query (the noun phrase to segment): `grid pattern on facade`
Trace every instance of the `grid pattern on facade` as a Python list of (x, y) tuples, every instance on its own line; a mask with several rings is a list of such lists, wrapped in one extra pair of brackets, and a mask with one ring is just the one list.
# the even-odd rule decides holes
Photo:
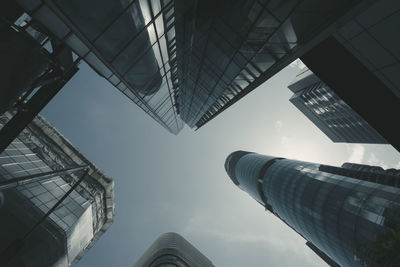
[(338, 262), (345, 266), (361, 266), (364, 259), (369, 257), (379, 236), (391, 231), (396, 231), (400, 223), (400, 191), (396, 188), (318, 171), (318, 165), (309, 163), (286, 160), (282, 160), (272, 165), (265, 174), (264, 181), (264, 192), (277, 215), (299, 233), (312, 242), (319, 248)]
[(327, 2), (315, 1), (290, 1), (236, 1), (233, 5), (230, 1), (228, 6), (224, 6), (225, 13), (219, 18), (209, 22), (210, 26), (206, 33), (206, 37), (198, 36), (190, 56), (190, 66), (183, 64), (185, 72), (180, 79), (183, 83), (181, 100), (179, 101), (182, 111), (182, 119), (190, 126), (199, 128), (246, 94), (250, 92), (296, 58), (293, 55), (309, 41), (320, 33), (322, 29), (343, 15), (344, 11), (350, 9), (359, 1), (331, 1)]
[[(268, 205), (272, 207), (270, 211), (331, 259), (342, 266), (396, 266), (400, 259), (397, 247), (400, 230), (400, 189), (392, 185), (388, 185), (368, 181), (359, 178), (367, 171), (372, 175), (377, 172), (389, 175), (398, 174), (400, 170), (389, 169), (385, 170), (378, 167), (345, 163), (343, 170), (345, 175), (341, 175), (340, 168), (293, 160), (282, 159), (274, 161), (274, 157), (252, 153), (242, 154), (242, 156), (233, 167), (238, 181), (238, 186), (259, 202), (260, 194), (264, 194)], [(261, 178), (257, 179), (263, 166), (269, 165)], [(243, 151), (238, 151), (233, 153), (227, 158), (227, 162), (236, 154)], [(256, 189), (261, 179), (262, 191)]]
[(176, 86), (176, 47), (174, 23), (175, 22), (174, 3), (170, 0), (134, 0), (118, 1), (100, 0), (82, 1), (78, 0), (68, 1), (63, 0), (51, 1), (35, 1), (17, 0), (30, 14), (34, 20), (39, 22), (52, 32), (55, 36), (71, 47), (73, 51), (83, 59), (94, 69), (170, 132), (177, 134), (184, 125), (178, 115), (173, 91)]
[[(222, 7), (224, 11), (219, 18), (210, 16), (202, 22), (202, 27), (186, 34), (187, 38), (195, 39), (193, 43), (178, 37), (178, 47), (185, 47), (180, 53), (191, 52), (179, 62), (179, 74), (181, 85), (181, 93), (178, 101), (180, 106), (182, 119), (191, 127), (197, 126), (208, 117), (238, 94), (296, 45), (295, 35), (291, 25), (283, 25), (285, 20), (291, 11), (298, 5), (300, 1), (288, 1), (287, 5), (277, 14), (274, 10), (273, 4), (256, 1), (235, 1), (235, 3), (228, 3)], [(177, 28), (186, 25), (186, 21), (178, 21)], [(286, 28), (287, 35), (283, 35), (278, 29)]]
[[(11, 179), (33, 174), (41, 173), (53, 170), (24, 144), (17, 138), (4, 152), (0, 154), (0, 169), (1, 179)], [(24, 196), (25, 200), (32, 203), (45, 214), (71, 187), (68, 183), (58, 176), (57, 176), (42, 182), (34, 182), (27, 184), (18, 186), (16, 190)], [(89, 201), (75, 191), (74, 190), (50, 216), (53, 221), (66, 232), (72, 227), (77, 220), (90, 205)]]
[(395, 0), (384, 0), (378, 1), (367, 10), (345, 25), (335, 34), (336, 38), (389, 88), (400, 100), (400, 78), (398, 74), (400, 71), (400, 38), (398, 32), (398, 25), (400, 25), (400, 2)]
[(308, 113), (303, 111), (306, 109), (314, 115), (308, 116), (317, 126), (335, 142), (362, 143), (377, 143), (382, 144), (388, 142), (349, 106), (341, 99), (325, 84), (321, 81), (320, 81), (306, 87), (297, 93), (289, 100), (294, 104), (307, 116)]
[[(19, 178), (31, 175), (60, 171), (79, 166), (90, 166), (90, 170), (83, 181), (72, 191), (38, 228), (34, 230), (32, 236), (27, 237), (24, 247), (28, 252), (38, 236), (39, 230), (43, 230), (48, 236), (58, 240), (48, 255), (42, 255), (42, 259), (37, 258), (34, 262), (51, 262), (59, 260), (66, 264), (73, 264), (77, 262), (110, 225), (114, 216), (113, 185), (112, 180), (105, 176), (64, 138), (64, 137), (40, 115), (29, 124), (0, 156), (0, 180)], [(10, 230), (4, 235), (9, 243), (17, 236), (22, 235), (34, 226), (71, 188), (84, 174), (84, 170), (80, 169), (79, 171), (64, 173), (60, 175), (49, 176), (45, 178), (20, 184), (16, 187), (9, 188), (4, 191), (5, 201), (2, 207), (3, 214), (14, 214), (1, 222), (1, 227)], [(0, 116), (0, 129), (11, 116), (8, 112)], [(50, 245), (49, 238), (43, 237), (42, 243), (38, 251)], [(28, 253), (19, 255), (26, 261), (33, 255)], [(61, 235), (66, 239), (56, 239)], [(30, 219), (25, 221), (24, 216)], [(33, 266), (44, 266), (39, 264)]]
[(282, 1), (278, 0), (201, 1), (187, 0), (119, 0), (84, 1), (74, 0), (39, 1), (17, 0), (34, 19), (71, 47), (73, 51), (158, 122), (175, 135), (182, 129), (184, 120), (190, 127), (200, 127), (298, 57), (305, 44), (323, 31), (327, 26), (341, 18), (343, 14), (359, 3), (359, 0), (332, 0), (327, 3), (316, 0), (305, 1), (301, 0)]
[[(70, 189), (70, 186), (63, 180), (59, 177), (54, 177), (56, 178), (42, 183), (36, 182), (25, 186), (21, 186), (18, 190), (39, 208), (44, 213), (48, 212), (51, 207)], [(89, 201), (85, 199), (75, 191), (73, 191), (70, 196), (67, 197), (49, 217), (65, 231), (69, 230), (83, 213), (90, 205)]]
[(364, 165), (360, 164), (349, 163), (345, 163), (340, 167), (336, 167), (324, 165), (320, 165), (319, 169), (322, 171), (340, 175), (368, 181), (375, 183), (396, 187), (400, 188), (400, 170), (392, 169), (384, 170), (380, 167)]
[(12, 142), (9, 147), (6, 148), (4, 152), (0, 154), (0, 173), (2, 177), (6, 179), (15, 178), (23, 176), (46, 172), (53, 170), (47, 166), (42, 160), (17, 138), (17, 139)]

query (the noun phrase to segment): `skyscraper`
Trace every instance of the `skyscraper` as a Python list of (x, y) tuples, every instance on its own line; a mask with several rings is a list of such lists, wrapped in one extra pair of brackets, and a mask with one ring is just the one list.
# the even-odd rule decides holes
[(60, 41), (72, 50), (76, 56), (83, 60), (170, 132), (176, 134), (182, 129), (184, 123), (193, 128), (199, 128), (296, 59), (311, 49), (349, 20), (370, 6), (373, 1), (350, 0), (329, 0), (322, 2), (318, 0), (240, 0), (236, 1), (222, 0), (213, 1), (209, 0), (133, 0), (125, 1), (103, 0), (73, 0), (37, 1), (17, 0), (19, 7), (9, 11), (21, 10), (27, 14), (22, 22), (22, 29), (29, 30), (28, 34), (35, 31), (49, 38)]
[(307, 240), (307, 245), (331, 266), (399, 266), (400, 258), (398, 252), (400, 228), (400, 171), (392, 169), (386, 171), (381, 168), (347, 163), (340, 167), (336, 167), (268, 156), (242, 151), (237, 151), (228, 156), (225, 163), (225, 168), (229, 176), (235, 184), (248, 193), (259, 203)]
[(182, 0), (175, 1), (176, 19), (176, 35), (178, 59), (178, 80), (177, 101), (181, 118), (189, 127), (200, 128), (237, 101), (267, 80), (304, 53), (312, 48), (322, 38), (334, 32), (337, 25), (343, 22), (369, 4), (362, 1), (316, 1), (312, 0), (302, 1), (263, 1), (241, 0), (232, 2), (228, 0), (209, 1), (193, 1)]
[(177, 266), (182, 267), (186, 266), (191, 267), (212, 267), (214, 266), (211, 261), (179, 234), (170, 232), (171, 233), (165, 233), (158, 237), (146, 251), (140, 259), (135, 263), (134, 267), (145, 267), (168, 266)]
[[(0, 155), (0, 262), (0, 266), (31, 266), (35, 267), (56, 266), (69, 266), (79, 261), (108, 228), (112, 223), (114, 215), (114, 184), (113, 180), (104, 175), (97, 167), (86, 158), (50, 124), (43, 117), (38, 116)], [(7, 113), (0, 117), (0, 127), (12, 116)]]
[(297, 108), (334, 142), (355, 143), (367, 143), (384, 144), (388, 142), (349, 106), (341, 99), (325, 84), (314, 74), (310, 70), (306, 68), (299, 73), (296, 78), (288, 87), (294, 94), (290, 100)]
[(400, 2), (395, 0), (381, 0), (374, 3), (367, 9), (352, 17), (348, 22), (341, 25), (335, 33), (319, 43), (310, 50), (300, 57), (307, 67), (325, 83), (333, 91), (376, 130), (387, 141), (400, 151), (400, 129), (393, 121), (394, 114), (400, 114), (400, 38), (398, 32), (398, 26), (400, 22)]

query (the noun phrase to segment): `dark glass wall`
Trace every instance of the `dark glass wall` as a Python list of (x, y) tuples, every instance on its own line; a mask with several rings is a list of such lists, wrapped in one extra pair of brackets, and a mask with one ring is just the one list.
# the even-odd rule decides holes
[[(334, 27), (328, 27), (341, 20), (344, 15), (358, 5), (361, 1), (336, 1), (300, 0), (280, 1), (248, 0), (230, 1), (226, 0), (212, 1), (198, 1), (176, 0), (177, 14), (185, 13), (176, 19), (178, 59), (178, 73), (180, 85), (180, 90), (178, 100), (183, 121), (191, 127), (200, 127), (286, 66), (307, 50), (312, 48), (312, 40), (327, 31), (334, 31)], [(179, 11), (181, 5), (184, 12)]]
[(182, 129), (183, 124), (179, 117), (177, 104), (174, 96), (177, 90), (176, 71), (175, 9), (173, 0), (93, 0), (81, 1), (77, 0), (38, 1), (19, 0), (17, 1), (32, 18), (34, 22), (55, 36), (67, 45), (96, 71), (164, 127), (172, 133), (176, 134)]
[(83, 1), (75, 0), (38, 1), (16, 0), (32, 16), (34, 21), (71, 47), (74, 52), (169, 131), (176, 134), (183, 128), (183, 121), (191, 127), (200, 127), (310, 49), (323, 36), (331, 33), (336, 29), (333, 25), (345, 20), (347, 15), (360, 5), (369, 5), (369, 1), (351, 0), (269, 0), (200, 0), (93, 0)]

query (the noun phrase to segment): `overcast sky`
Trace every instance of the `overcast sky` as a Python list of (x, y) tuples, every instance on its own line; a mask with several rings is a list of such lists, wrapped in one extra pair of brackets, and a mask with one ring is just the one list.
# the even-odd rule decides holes
[(85, 65), (81, 64), (81, 70), (41, 113), (90, 160), (115, 181), (115, 197), (116, 215), (110, 228), (76, 266), (132, 266), (150, 245), (160, 234), (171, 231), (179, 233), (195, 246), (217, 266), (327, 266), (305, 244), (304, 240), (231, 182), (224, 169), (225, 157), (235, 150), (246, 150), (271, 155), (339, 166), (346, 161), (400, 168), (400, 154), (389, 145), (360, 145), (334, 144), (289, 102), (291, 92), (286, 88), (299, 71), (298, 64), (292, 64), (196, 132), (186, 127), (178, 136), (171, 135), (142, 111), (138, 107)]

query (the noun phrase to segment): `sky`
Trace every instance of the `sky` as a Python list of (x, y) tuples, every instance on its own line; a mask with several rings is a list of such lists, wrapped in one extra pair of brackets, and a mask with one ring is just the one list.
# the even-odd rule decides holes
[(115, 215), (113, 223), (76, 266), (132, 266), (159, 235), (166, 232), (177, 232), (195, 246), (217, 266), (237, 267), (242, 266), (328, 266), (309, 249), (302, 238), (259, 204), (246, 193), (233, 184), (224, 169), (225, 158), (233, 151), (244, 150), (270, 155), (339, 166), (346, 161), (380, 166), (400, 168), (400, 154), (389, 145), (334, 144), (288, 101), (292, 93), (286, 88), (303, 66), (297, 60), (197, 131), (186, 127), (176, 137), (160, 126), (133, 103), (104, 79), (99, 76), (84, 63), (80, 64), (80, 70), (41, 113), (92, 162), (115, 181)]

